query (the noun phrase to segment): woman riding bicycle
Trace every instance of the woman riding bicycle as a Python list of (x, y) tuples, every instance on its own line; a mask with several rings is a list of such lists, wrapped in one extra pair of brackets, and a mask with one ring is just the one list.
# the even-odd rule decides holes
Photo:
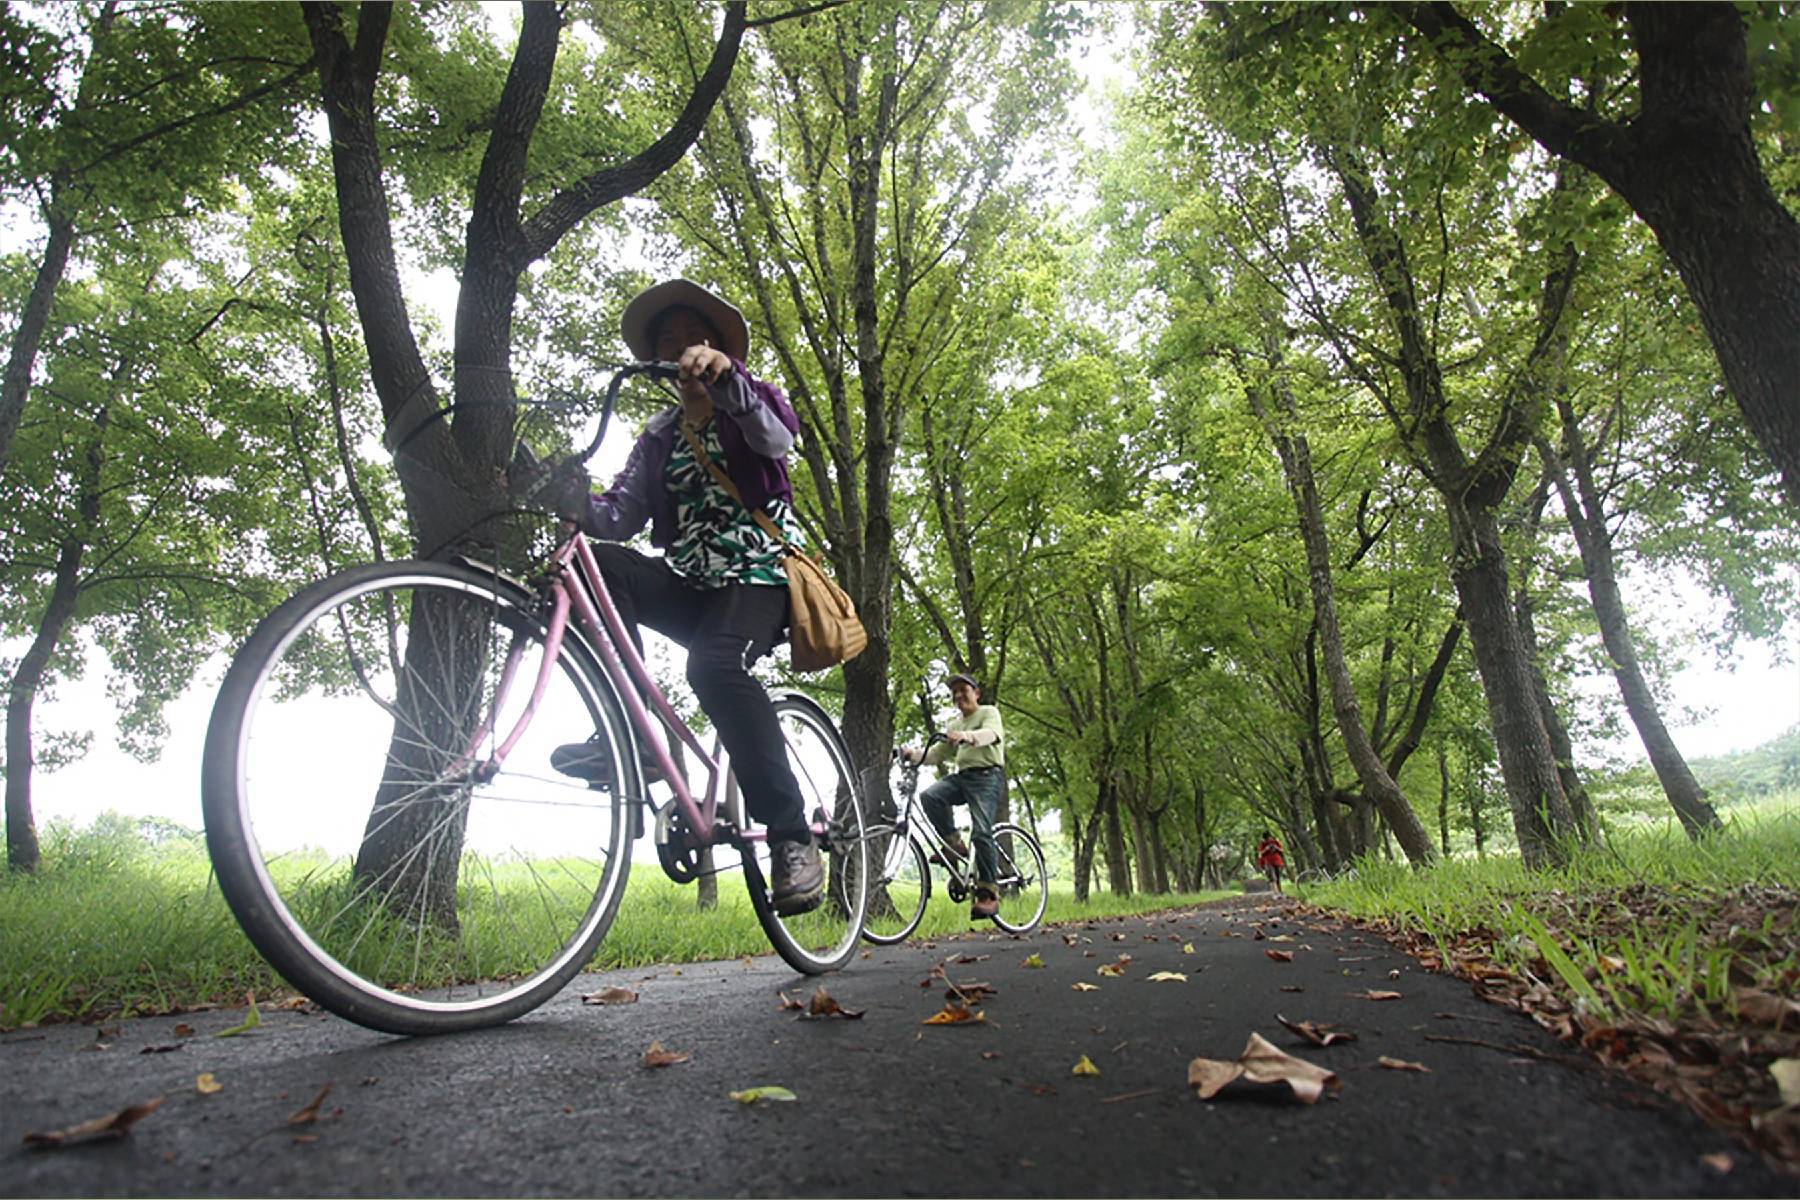
[[(784, 638), (788, 619), (788, 587), (782, 543), (759, 526), (751, 510), (759, 510), (785, 531), (792, 530), (792, 490), (786, 462), (800, 423), (780, 389), (751, 375), (744, 363), (750, 343), (747, 321), (736, 307), (689, 280), (675, 278), (645, 290), (628, 303), (621, 319), (622, 338), (638, 359), (676, 362), (680, 403), (652, 417), (607, 491), (593, 495), (585, 478), (571, 481), (559, 499), (560, 510), (596, 539), (595, 556), (625, 625), (641, 651), (640, 622), (688, 648), (686, 678), (728, 752), (750, 814), (767, 828), (772, 860), (771, 899), (776, 912), (790, 916), (818, 906), (825, 876), (771, 700), (748, 668)], [(567, 774), (590, 779), (596, 759), (578, 745), (563, 747), (552, 761)], [(659, 559), (619, 545), (648, 525)], [(734, 498), (696, 454), (694, 446), (724, 472), (743, 499)]]

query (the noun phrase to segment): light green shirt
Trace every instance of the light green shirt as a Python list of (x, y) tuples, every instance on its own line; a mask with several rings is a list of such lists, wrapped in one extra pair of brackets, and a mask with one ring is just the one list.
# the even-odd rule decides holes
[(926, 764), (938, 765), (955, 750), (953, 769), (958, 771), (981, 767), (1004, 765), (1003, 726), (997, 707), (992, 705), (978, 705), (972, 714), (965, 716), (960, 713), (946, 725), (946, 730), (976, 733), (976, 744), (939, 742), (930, 747), (925, 756)]

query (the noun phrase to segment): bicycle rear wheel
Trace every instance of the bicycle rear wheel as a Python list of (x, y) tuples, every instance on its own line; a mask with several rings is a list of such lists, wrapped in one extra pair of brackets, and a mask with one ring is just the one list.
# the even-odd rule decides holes
[(1043, 917), (1047, 906), (1047, 878), (1042, 851), (1035, 838), (1023, 828), (1009, 823), (1001, 823), (994, 828), (999, 895), (998, 910), (994, 918), (999, 927), (1011, 933), (1025, 933), (1036, 927)]
[(770, 859), (768, 843), (758, 840), (744, 856), (746, 883), (755, 914), (777, 952), (792, 968), (813, 975), (837, 969), (849, 961), (858, 946), (866, 918), (871, 869), (869, 848), (848, 753), (831, 717), (812, 700), (795, 692), (779, 696), (773, 703), (787, 747), (788, 757), (825, 859), (826, 881), (821, 904), (810, 912), (785, 917), (775, 911), (769, 895)]
[[(629, 867), (629, 807), (643, 792), (618, 699), (584, 643), (571, 629), (523, 736), (496, 771), (489, 759), (532, 697), (546, 636), (537, 598), (510, 582), (458, 565), (402, 561), (353, 568), (303, 591), (265, 619), (238, 653), (220, 690), (208, 733), (202, 789), (208, 842), (222, 892), (254, 945), (301, 993), (349, 1020), (390, 1033), (433, 1034), (490, 1025), (517, 1017), (546, 1000), (587, 964), (617, 910)], [(565, 742), (580, 750), (588, 782), (553, 770), (551, 754)]]
[(870, 886), (869, 911), (863, 936), (872, 943), (886, 945), (902, 942), (916, 930), (922, 920), (930, 894), (931, 879), (925, 850), (909, 837), (891, 836), (886, 849), (884, 865)]

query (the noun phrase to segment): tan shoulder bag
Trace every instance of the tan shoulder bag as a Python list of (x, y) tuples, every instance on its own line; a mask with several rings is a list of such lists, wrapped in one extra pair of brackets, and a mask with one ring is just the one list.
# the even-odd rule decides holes
[(764, 531), (781, 542), (786, 551), (783, 560), (788, 580), (790, 603), (790, 647), (792, 667), (799, 672), (823, 671), (854, 658), (866, 647), (868, 638), (851, 598), (815, 561), (796, 548), (764, 512), (750, 508), (725, 472), (711, 459), (686, 421), (680, 420), (680, 430), (698, 460), (704, 463), (722, 488), (748, 510)]

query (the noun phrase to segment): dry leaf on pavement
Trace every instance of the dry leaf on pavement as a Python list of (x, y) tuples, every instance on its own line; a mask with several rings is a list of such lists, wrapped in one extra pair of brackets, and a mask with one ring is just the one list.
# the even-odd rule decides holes
[(1257, 1034), (1252, 1033), (1240, 1058), (1232, 1061), (1197, 1058), (1190, 1063), (1188, 1082), (1202, 1100), (1210, 1099), (1239, 1077), (1258, 1084), (1286, 1084), (1295, 1098), (1306, 1104), (1315, 1104), (1327, 1086), (1335, 1088), (1339, 1085), (1335, 1073), (1284, 1053)]
[(1099, 990), (1099, 986), (1083, 981), (1079, 981), (1071, 985), (1072, 990), (1083, 991), (1094, 991)]
[(287, 1123), (291, 1125), (298, 1125), (312, 1123), (318, 1119), (320, 1107), (332, 1089), (332, 1082), (327, 1082), (309, 1104), (290, 1115), (287, 1119)]
[(1294, 955), (1292, 951), (1270, 949), (1265, 951), (1265, 955), (1273, 961), (1287, 963), (1293, 961)]
[(1379, 1065), (1386, 1069), (1405, 1072), (1430, 1073), (1430, 1069), (1422, 1064), (1385, 1055), (1381, 1055), (1377, 1060)]
[(1147, 977), (1147, 981), (1156, 982), (1168, 982), (1175, 981), (1187, 983), (1187, 975), (1171, 971), (1159, 971)]
[(1028, 968), (1043, 968), (1045, 965), (1040, 956), (1034, 952), (1024, 960), (1021, 965)]
[(666, 1050), (659, 1041), (653, 1041), (643, 1056), (643, 1065), (648, 1068), (661, 1068), (691, 1060), (691, 1053)]
[(1118, 977), (1124, 975), (1124, 968), (1120, 964), (1116, 963), (1108, 963), (1099, 965), (1096, 969), (1098, 974), (1110, 977)]
[(985, 1021), (985, 1013), (975, 1012), (963, 1005), (951, 1001), (939, 1012), (921, 1022), (928, 1025), (949, 1025)]
[[(784, 991), (778, 991), (778, 1010), (784, 1011), (789, 1010), (804, 1011), (806, 1006), (800, 1001), (788, 996)], [(929, 979), (921, 986), (929, 986)]]
[(122, 1137), (139, 1121), (157, 1109), (163, 1102), (163, 1096), (152, 1099), (60, 1130), (26, 1133), (23, 1139), (25, 1144), (40, 1148), (55, 1148), (90, 1139), (104, 1137)]
[(640, 994), (630, 989), (617, 986), (609, 986), (597, 992), (583, 995), (582, 1000), (583, 1004), (600, 1005), (630, 1004), (638, 1002)]
[(215, 1094), (223, 1089), (223, 1085), (219, 1083), (211, 1072), (199, 1074), (196, 1079), (195, 1088), (200, 1094), (207, 1095)]
[(184, 1022), (176, 1024), (173, 1031), (173, 1036), (180, 1038), (192, 1038), (195, 1034), (194, 1027)]
[(1079, 1076), (1097, 1076), (1101, 1074), (1100, 1070), (1084, 1053), (1072, 1068), (1071, 1074)]
[(1372, 1001), (1385, 1001), (1398, 1000), (1402, 998), (1402, 993), (1396, 991), (1371, 989), (1361, 993), (1352, 993), (1353, 997), (1366, 999)]
[(848, 1019), (859, 1019), (864, 1015), (863, 1010), (850, 1010), (842, 1007), (822, 985), (815, 990), (804, 1016), (811, 1018), (838, 1016)]
[(1338, 1042), (1356, 1041), (1356, 1034), (1342, 1030), (1331, 1024), (1290, 1020), (1278, 1012), (1275, 1019), (1285, 1027), (1313, 1045), (1326, 1047)]

